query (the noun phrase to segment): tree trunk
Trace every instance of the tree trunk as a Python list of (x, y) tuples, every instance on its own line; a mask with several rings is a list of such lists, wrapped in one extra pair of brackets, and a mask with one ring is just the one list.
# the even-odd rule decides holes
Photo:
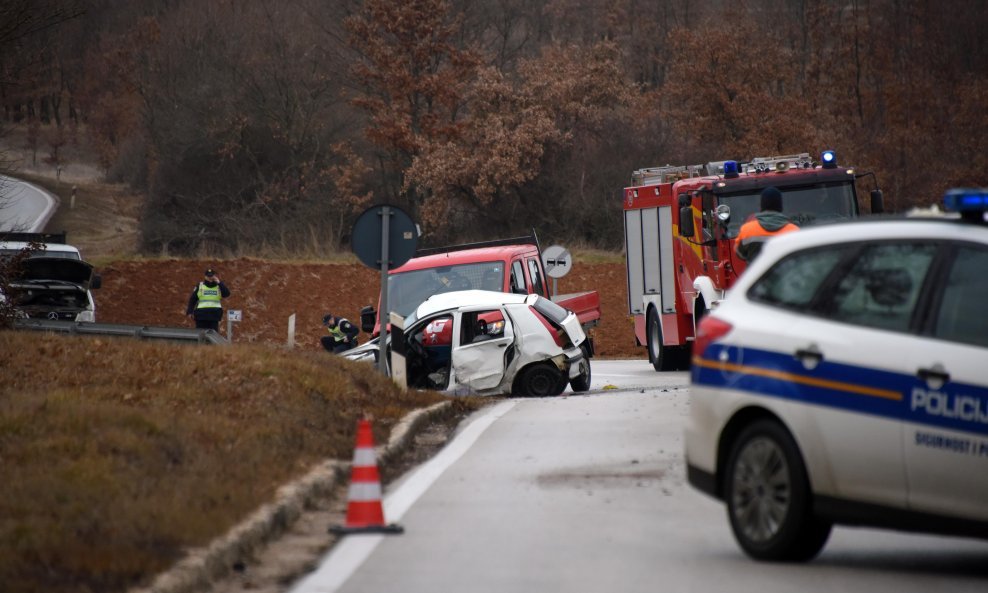
[(61, 94), (53, 94), (50, 98), (52, 110), (57, 127), (62, 127), (62, 122), (60, 114), (60, 106), (62, 99)]

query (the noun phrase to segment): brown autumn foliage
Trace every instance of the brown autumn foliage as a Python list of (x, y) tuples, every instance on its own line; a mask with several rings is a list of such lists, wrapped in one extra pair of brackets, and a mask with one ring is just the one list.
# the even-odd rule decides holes
[[(65, 137), (89, 142), (111, 178), (128, 181), (151, 198), (141, 224), (142, 249), (149, 253), (242, 252), (251, 245), (281, 244), (290, 249), (308, 249), (314, 241), (333, 249), (346, 246), (352, 221), (368, 203), (386, 201), (407, 208), (422, 225), (425, 245), (515, 234), (532, 226), (570, 241), (614, 250), (621, 245), (620, 190), (638, 167), (837, 149), (841, 161), (874, 173), (892, 208), (932, 203), (951, 185), (988, 185), (988, 121), (982, 116), (988, 87), (988, 48), (980, 41), (988, 22), (988, 5), (971, 1), (905, 2), (894, 0), (748, 0), (732, 3), (667, 0), (651, 4), (630, 0), (521, 0), (487, 3), (470, 0), (253, 0), (209, 2), (151, 0), (147, 2), (47, 0), (40, 5), (46, 26), (26, 24), (0, 40), (0, 101), (5, 122), (46, 128), (77, 125), (82, 133)], [(11, 17), (24, 1), (8, 0), (0, 6)]]

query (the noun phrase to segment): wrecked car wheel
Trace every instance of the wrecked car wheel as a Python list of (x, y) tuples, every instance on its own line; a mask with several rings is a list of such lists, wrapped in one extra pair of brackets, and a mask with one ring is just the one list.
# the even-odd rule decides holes
[(513, 394), (520, 396), (541, 397), (553, 395), (558, 395), (561, 391), (560, 386), (565, 387), (565, 381), (561, 378), (561, 374), (556, 367), (546, 364), (537, 364), (525, 368), (515, 380)]
[(584, 355), (583, 359), (579, 362), (580, 368), (580, 373), (578, 377), (574, 378), (569, 382), (574, 392), (585, 392), (590, 389), (591, 381), (591, 367), (588, 353), (586, 348), (582, 347)]

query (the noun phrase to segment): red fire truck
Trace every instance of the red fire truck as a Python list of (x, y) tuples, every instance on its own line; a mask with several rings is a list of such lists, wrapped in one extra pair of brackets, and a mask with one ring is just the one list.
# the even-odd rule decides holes
[[(800, 227), (820, 221), (859, 217), (856, 180), (873, 173), (858, 174), (854, 168), (839, 166), (834, 151), (824, 151), (818, 164), (807, 154), (751, 158), (751, 162), (717, 161), (702, 165), (653, 167), (634, 171), (631, 185), (623, 191), (629, 313), (633, 316), (637, 345), (647, 345), (649, 360), (658, 371), (688, 368), (691, 343), (698, 323), (705, 312), (716, 305), (746, 266), (735, 252), (733, 242), (742, 224), (759, 210), (761, 189), (775, 185), (783, 194), (783, 211)], [(871, 190), (871, 213), (883, 212), (882, 191)]]

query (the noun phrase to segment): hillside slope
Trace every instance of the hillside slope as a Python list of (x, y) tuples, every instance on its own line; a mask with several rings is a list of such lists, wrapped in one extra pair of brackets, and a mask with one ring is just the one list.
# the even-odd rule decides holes
[[(185, 311), (188, 297), (207, 267), (214, 267), (233, 293), (224, 306), (243, 311), (243, 321), (233, 326), (234, 342), (286, 344), (289, 315), (296, 314), (296, 347), (317, 351), (324, 331), (320, 320), (329, 311), (359, 323), (359, 308), (376, 303), (379, 290), (379, 272), (363, 266), (350, 254), (341, 254), (331, 262), (309, 261), (297, 262), (242, 258), (229, 260), (160, 258), (156, 259), (135, 258), (137, 239), (137, 222), (142, 205), (141, 197), (118, 185), (106, 184), (82, 177), (56, 182), (53, 171), (35, 167), (21, 176), (44, 187), (61, 198), (61, 206), (45, 229), (50, 232), (66, 231), (70, 242), (80, 247), (85, 258), (96, 263), (104, 285), (95, 294), (99, 322), (161, 326), (190, 327)], [(628, 314), (624, 259), (614, 254), (588, 263), (577, 251), (571, 272), (556, 282), (560, 294), (596, 289), (601, 294), (602, 318), (594, 336), (598, 357), (646, 358), (645, 349), (634, 346), (633, 326)], [(73, 187), (76, 192), (75, 207), (69, 208)], [(221, 323), (221, 333), (226, 333), (226, 322)]]

